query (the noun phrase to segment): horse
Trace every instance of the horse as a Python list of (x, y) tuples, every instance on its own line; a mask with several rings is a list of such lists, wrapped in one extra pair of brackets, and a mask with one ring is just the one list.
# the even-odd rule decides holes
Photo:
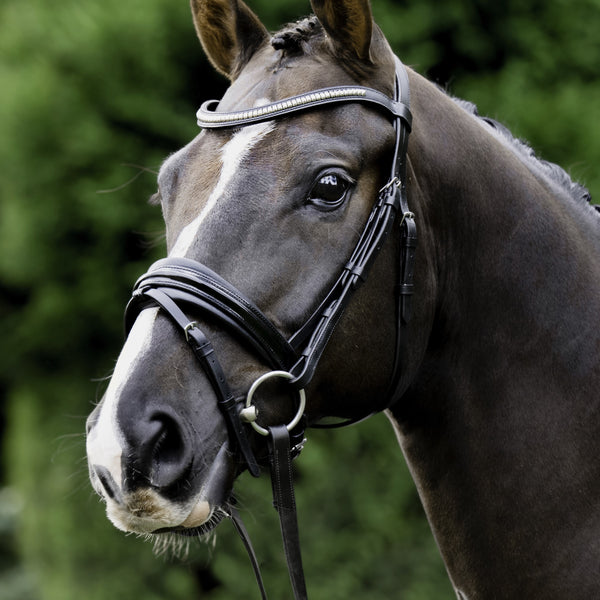
[[(300, 453), (306, 429), (333, 418), (346, 425), (383, 411), (393, 426), (457, 597), (463, 600), (514, 598), (586, 600), (600, 596), (600, 424), (600, 331), (594, 325), (600, 312), (600, 227), (587, 191), (557, 166), (542, 160), (498, 123), (478, 116), (472, 105), (454, 98), (398, 61), (372, 15), (368, 0), (311, 0), (313, 15), (272, 35), (242, 0), (191, 0), (193, 21), (207, 57), (232, 83), (220, 102), (208, 102), (198, 111), (199, 135), (161, 165), (156, 198), (164, 214), (168, 255), (139, 279), (126, 313), (128, 335), (104, 397), (87, 420), (87, 453), (92, 486), (105, 501), (108, 517), (119, 530), (152, 535), (209, 533), (223, 518), (234, 517), (232, 486), (244, 471), (255, 475), (271, 463), (286, 552), (294, 570), (297, 543), (290, 460)], [(297, 598), (308, 596), (299, 576), (291, 574)]]

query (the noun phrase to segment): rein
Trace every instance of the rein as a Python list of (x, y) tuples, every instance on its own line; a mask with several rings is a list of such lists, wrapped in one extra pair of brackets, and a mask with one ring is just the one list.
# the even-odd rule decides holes
[[(353, 253), (326, 297), (298, 331), (287, 340), (254, 303), (228, 282), (201, 263), (185, 258), (166, 258), (155, 263), (136, 283), (125, 313), (125, 327), (127, 334), (141, 311), (152, 306), (159, 306), (179, 328), (211, 382), (230, 433), (237, 441), (238, 448), (250, 473), (258, 478), (261, 463), (255, 455), (249, 436), (250, 428), (267, 439), (274, 501), (279, 516), (284, 548), (295, 600), (307, 599), (301, 556), (291, 461), (302, 450), (306, 420), (304, 416), (305, 398), (304, 389), (311, 380), (323, 352), (343, 312), (357, 288), (363, 283), (392, 228), (396, 215), (400, 212), (401, 246), (398, 269), (396, 343), (394, 365), (389, 387), (387, 406), (395, 400), (400, 382), (401, 327), (410, 320), (417, 235), (414, 216), (408, 207), (406, 192), (406, 153), (412, 117), (409, 108), (409, 85), (406, 69), (396, 57), (396, 82), (394, 100), (371, 88), (342, 86), (322, 89), (254, 109), (235, 112), (217, 112), (218, 101), (205, 102), (197, 113), (198, 125), (206, 129), (241, 127), (328, 105), (352, 102), (366, 103), (392, 116), (395, 133), (395, 147), (389, 179), (380, 192)], [(233, 395), (211, 343), (195, 322), (186, 316), (187, 311), (211, 316), (252, 349), (272, 370), (252, 384), (244, 403)], [(258, 411), (251, 401), (257, 388), (270, 377), (287, 379), (299, 394), (296, 416), (288, 425), (262, 427), (258, 422)], [(232, 508), (230, 516), (248, 551), (263, 600), (266, 596), (257, 561), (248, 536), (237, 512)]]

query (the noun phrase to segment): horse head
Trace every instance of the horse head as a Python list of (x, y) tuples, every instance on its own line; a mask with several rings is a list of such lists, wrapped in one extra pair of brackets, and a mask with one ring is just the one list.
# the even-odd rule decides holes
[[(168, 259), (139, 284), (129, 317), (129, 334), (105, 395), (88, 420), (87, 450), (93, 487), (106, 500), (108, 516), (118, 528), (140, 534), (177, 530), (208, 532), (227, 512), (235, 478), (248, 466), (231, 429), (244, 430), (250, 456), (263, 454), (263, 440), (234, 414), (231, 421), (219, 406), (220, 394), (237, 409), (256, 380), (273, 369), (268, 352), (262, 354), (240, 334), (240, 326), (224, 327), (222, 306), (208, 310), (191, 287), (205, 284), (226, 303), (257, 316), (277, 343), (284, 347), (315, 313), (345, 269), (388, 179), (398, 136), (388, 109), (380, 110), (395, 95), (396, 67), (394, 55), (373, 19), (368, 1), (312, 2), (315, 15), (272, 36), (243, 2), (192, 0), (192, 13), (200, 40), (213, 65), (232, 82), (213, 115), (235, 115), (230, 126), (211, 128), (208, 109), (199, 113), (203, 130), (193, 141), (167, 159), (160, 170), (157, 195), (166, 225)], [(383, 408), (389, 401), (390, 378), (397, 360), (397, 329), (380, 315), (393, 315), (396, 309), (397, 233), (375, 262), (368, 283), (359, 288), (325, 347), (331, 332), (326, 332), (318, 368), (303, 379), (307, 400), (299, 415), (297, 391), (282, 378), (271, 378), (253, 392), (252, 408), (258, 410), (259, 429), (292, 422), (296, 414), (308, 425), (328, 416), (356, 420)], [(319, 102), (304, 95), (330, 86), (364, 92), (372, 101)], [(279, 117), (277, 102), (301, 96), (310, 108)], [(170, 298), (145, 292), (148, 281), (160, 287), (161, 278), (178, 282)], [(198, 334), (197, 346), (210, 348), (199, 361), (184, 338)], [(267, 117), (248, 122), (250, 113), (270, 106)], [(207, 374), (200, 361), (214, 361)], [(218, 388), (225, 377), (228, 389), (221, 394)], [(352, 281), (366, 278), (357, 268)]]
[[(210, 100), (197, 111), (201, 133), (162, 165), (157, 196), (165, 219), (168, 256), (139, 278), (126, 312), (128, 336), (105, 395), (88, 420), (87, 452), (92, 484), (106, 502), (109, 519), (122, 530), (148, 534), (209, 532), (225, 515), (237, 520), (231, 502), (234, 481), (246, 469), (254, 476), (268, 459), (278, 488), (291, 471), (280, 457), (284, 446), (289, 457), (300, 452), (305, 428), (329, 416), (353, 422), (383, 409), (392, 422), (457, 594), (461, 597), (593, 598), (598, 596), (598, 404), (600, 334), (595, 324), (600, 307), (600, 243), (597, 213), (589, 207), (589, 194), (557, 166), (537, 159), (531, 149), (496, 122), (478, 117), (472, 105), (456, 100), (400, 64), (373, 20), (368, 0), (311, 0), (315, 15), (271, 36), (241, 0), (192, 0), (194, 23), (207, 56), (232, 84), (218, 105)], [(295, 596), (304, 599), (303, 587), (290, 569)], [(419, 250), (415, 261), (416, 222), (419, 226)], [(408, 141), (412, 109), (416, 125)]]

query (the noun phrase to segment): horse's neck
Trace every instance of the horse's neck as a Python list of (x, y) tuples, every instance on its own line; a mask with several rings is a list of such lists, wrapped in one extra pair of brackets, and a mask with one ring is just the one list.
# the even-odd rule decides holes
[[(434, 255), (437, 294), (434, 320), (424, 359), (410, 389), (393, 411), (400, 439), (455, 585), (471, 597), (581, 598), (598, 596), (597, 566), (599, 558), (600, 515), (595, 509), (600, 490), (599, 432), (600, 342), (596, 316), (600, 313), (600, 237), (585, 209), (533, 171), (448, 99), (428, 88), (420, 94), (417, 86), (414, 103), (415, 125), (410, 150), (423, 205), (424, 245), (419, 251)], [(587, 566), (597, 574), (588, 581), (580, 572)], [(576, 592), (567, 591), (578, 573)]]

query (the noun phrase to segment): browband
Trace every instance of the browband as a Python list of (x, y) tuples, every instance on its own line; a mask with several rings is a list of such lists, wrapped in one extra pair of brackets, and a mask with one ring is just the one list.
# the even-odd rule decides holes
[(410, 129), (412, 120), (412, 116), (408, 107), (405, 103), (394, 100), (374, 89), (360, 86), (341, 86), (321, 89), (308, 93), (295, 96), (269, 104), (245, 110), (232, 112), (220, 112), (216, 110), (219, 104), (219, 100), (210, 100), (204, 103), (196, 114), (199, 127), (208, 129), (243, 126), (271, 120), (285, 115), (336, 103), (361, 102), (378, 106), (386, 110), (394, 117), (402, 119)]

